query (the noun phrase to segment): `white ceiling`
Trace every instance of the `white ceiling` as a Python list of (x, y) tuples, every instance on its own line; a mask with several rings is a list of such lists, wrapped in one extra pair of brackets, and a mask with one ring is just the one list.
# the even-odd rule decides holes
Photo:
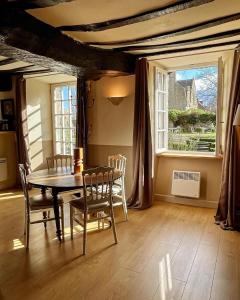
[[(64, 33), (81, 42), (86, 42), (94, 44), (94, 42), (116, 42), (120, 44), (114, 46), (110, 45), (98, 46), (104, 48), (113, 48), (119, 46), (122, 41), (130, 40), (149, 36), (166, 32), (193, 25), (206, 21), (240, 12), (240, 0), (216, 0), (199, 6), (190, 8), (174, 13), (167, 14), (150, 20), (117, 28), (93, 32), (64, 32)], [(77, 1), (63, 3), (51, 7), (28, 10), (29, 13), (39, 19), (53, 26), (89, 24), (104, 21), (131, 16), (141, 12), (145, 12), (154, 9), (163, 7), (169, 4), (176, 3), (176, 0), (169, 1), (163, 0), (162, 1), (156, 0), (121, 0), (121, 2), (114, 0), (75, 0)], [(229, 30), (240, 28), (240, 20), (231, 22), (186, 34), (168, 38), (155, 40), (151, 42), (141, 42), (136, 45), (154, 45), (186, 40), (194, 38), (201, 37)], [(206, 44), (211, 44), (236, 40), (240, 37), (223, 39), (206, 43), (193, 44), (195, 47)], [(133, 54), (146, 53), (152, 52), (155, 50), (145, 50), (140, 52), (136, 51), (132, 51)], [(177, 46), (175, 49), (192, 47), (190, 46)], [(129, 41), (129, 45), (135, 45)], [(233, 48), (229, 45), (229, 49)], [(215, 50), (220, 49), (215, 47)]]

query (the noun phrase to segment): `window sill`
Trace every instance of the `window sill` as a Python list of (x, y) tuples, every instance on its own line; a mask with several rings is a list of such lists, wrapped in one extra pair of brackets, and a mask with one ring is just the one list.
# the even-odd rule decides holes
[(200, 154), (190, 153), (185, 153), (167, 152), (162, 152), (160, 153), (156, 153), (156, 156), (159, 157), (179, 158), (195, 158), (212, 159), (222, 160), (223, 156), (221, 155), (210, 154), (206, 154), (198, 153)]

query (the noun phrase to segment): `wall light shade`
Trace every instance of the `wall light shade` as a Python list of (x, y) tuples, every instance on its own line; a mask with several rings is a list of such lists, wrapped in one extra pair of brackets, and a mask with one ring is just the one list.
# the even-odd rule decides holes
[(118, 105), (123, 101), (125, 97), (107, 97), (107, 98), (112, 104), (117, 106)]
[(234, 118), (233, 125), (234, 126), (240, 126), (240, 105), (238, 105), (236, 113)]

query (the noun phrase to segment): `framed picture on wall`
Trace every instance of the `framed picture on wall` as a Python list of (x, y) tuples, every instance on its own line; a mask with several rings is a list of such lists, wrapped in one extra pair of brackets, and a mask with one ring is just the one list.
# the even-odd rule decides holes
[(1, 106), (2, 118), (5, 119), (13, 119), (14, 117), (14, 103), (13, 99), (3, 99), (5, 100), (1, 100)]

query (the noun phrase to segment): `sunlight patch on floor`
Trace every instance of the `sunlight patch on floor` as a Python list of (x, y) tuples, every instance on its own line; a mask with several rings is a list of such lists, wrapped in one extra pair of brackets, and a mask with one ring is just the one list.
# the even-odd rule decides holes
[(13, 239), (13, 250), (17, 250), (25, 247), (23, 243), (18, 239)]
[(172, 276), (170, 261), (170, 255), (168, 254), (166, 254), (166, 256), (162, 258), (162, 259), (159, 264), (159, 279), (160, 289), (161, 299), (163, 300), (167, 300), (169, 299), (169, 295), (173, 289)]

